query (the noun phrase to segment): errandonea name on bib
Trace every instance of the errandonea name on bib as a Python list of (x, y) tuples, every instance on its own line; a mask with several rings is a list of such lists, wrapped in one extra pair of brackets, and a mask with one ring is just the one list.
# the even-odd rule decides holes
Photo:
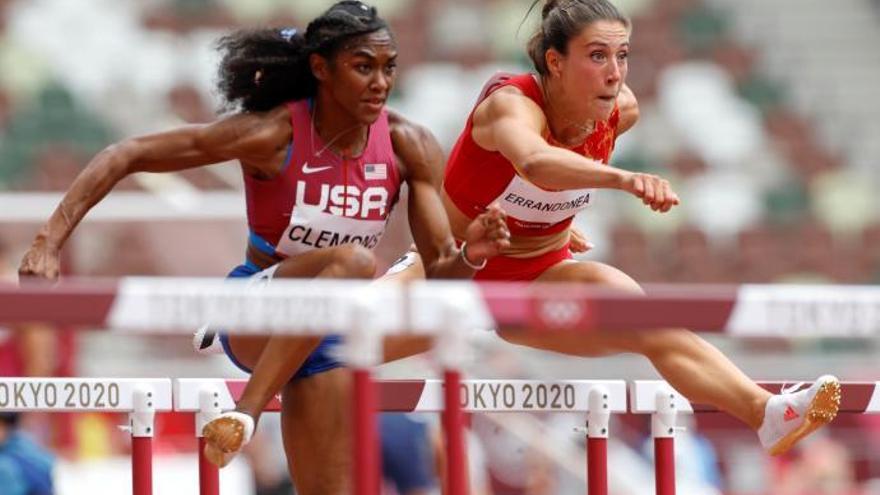
[(516, 174), (506, 188), (495, 200), (512, 218), (522, 221), (543, 224), (554, 224), (565, 220), (575, 215), (589, 205), (592, 191), (591, 189), (581, 189), (558, 191), (550, 191), (542, 189), (527, 182)]

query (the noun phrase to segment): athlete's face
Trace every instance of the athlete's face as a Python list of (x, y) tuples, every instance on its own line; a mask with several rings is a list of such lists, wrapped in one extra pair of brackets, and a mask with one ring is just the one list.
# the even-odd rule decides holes
[(618, 95), (625, 81), (628, 69), (627, 60), (629, 49), (629, 30), (622, 22), (602, 20), (594, 22), (582, 29), (579, 35), (569, 40), (567, 55), (562, 55), (552, 49), (548, 61), (548, 67), (553, 75), (560, 78), (569, 104), (573, 105), (578, 114), (592, 120), (608, 120), (613, 109)]
[(388, 31), (384, 29), (363, 36), (354, 40), (347, 46), (343, 47), (326, 67), (326, 73), (330, 76), (320, 82), (326, 85), (335, 100), (358, 122), (369, 125), (377, 120), (393, 86), (396, 76), (397, 49), (394, 40)]

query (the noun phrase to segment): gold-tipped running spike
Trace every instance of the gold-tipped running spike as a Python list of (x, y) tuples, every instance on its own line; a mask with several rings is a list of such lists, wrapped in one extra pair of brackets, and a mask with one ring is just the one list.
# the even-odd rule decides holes
[(839, 381), (834, 380), (823, 383), (812, 400), (800, 425), (781, 439), (769, 450), (770, 454), (775, 456), (784, 454), (789, 450), (799, 441), (821, 427), (831, 422), (837, 415), (841, 399), (841, 390)]
[(204, 455), (207, 460), (218, 467), (222, 468), (229, 464), (236, 454), (232, 453), (225, 453), (210, 443), (206, 443), (204, 450)]
[(242, 446), (244, 439), (244, 425), (239, 421), (233, 418), (227, 417), (221, 417), (213, 420), (206, 424), (202, 431), (206, 444), (204, 450), (204, 454), (208, 460), (219, 467), (223, 467), (227, 465)]

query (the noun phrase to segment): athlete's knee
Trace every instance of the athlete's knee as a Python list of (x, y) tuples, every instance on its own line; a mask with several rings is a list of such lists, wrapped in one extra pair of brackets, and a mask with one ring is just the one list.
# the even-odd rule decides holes
[(499, 329), (495, 332), (501, 339), (509, 343), (522, 346), (530, 347), (534, 347), (534, 336), (529, 334), (529, 332), (515, 329)]
[(605, 284), (614, 289), (637, 295), (645, 295), (644, 289), (631, 277), (627, 274), (613, 267), (608, 267), (607, 273), (604, 274)]
[(374, 254), (368, 249), (362, 246), (355, 244), (351, 244), (339, 248), (332, 262), (340, 268), (344, 275), (349, 278), (372, 278), (377, 268), (377, 263)]

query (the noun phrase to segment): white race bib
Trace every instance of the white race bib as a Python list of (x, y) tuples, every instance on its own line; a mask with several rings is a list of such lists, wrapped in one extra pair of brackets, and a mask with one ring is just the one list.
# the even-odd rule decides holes
[(375, 248), (384, 233), (385, 220), (364, 220), (339, 216), (323, 212), (317, 207), (301, 204), (293, 208), (290, 225), (286, 228), (278, 243), (276, 250), (288, 256), (292, 256), (316, 249), (331, 247), (349, 243), (361, 245), (369, 249)]
[(516, 174), (504, 191), (495, 200), (510, 217), (527, 222), (553, 224), (558, 223), (571, 217), (589, 205), (592, 189), (582, 189), (558, 191), (547, 191), (533, 185), (524, 180)]

